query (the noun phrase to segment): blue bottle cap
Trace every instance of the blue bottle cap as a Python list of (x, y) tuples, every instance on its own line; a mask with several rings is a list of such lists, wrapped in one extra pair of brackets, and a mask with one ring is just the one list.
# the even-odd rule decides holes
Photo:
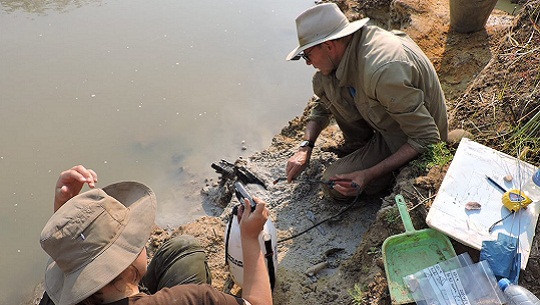
[(499, 280), (498, 284), (499, 288), (503, 291), (511, 284), (509, 280), (507, 278), (503, 278)]
[(532, 179), (533, 181), (536, 185), (536, 186), (540, 187), (540, 168), (539, 171), (538, 169), (534, 175), (533, 175)]

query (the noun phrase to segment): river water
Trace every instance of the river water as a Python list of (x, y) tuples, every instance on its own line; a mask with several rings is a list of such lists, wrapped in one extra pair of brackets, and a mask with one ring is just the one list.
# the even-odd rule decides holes
[(51, 213), (54, 185), (60, 171), (79, 163), (95, 169), (103, 186), (115, 181), (129, 179), (145, 182), (156, 191), (159, 203), (158, 224), (179, 225), (206, 213), (201, 206), (199, 192), (206, 178), (218, 178), (209, 165), (221, 159), (233, 161), (240, 156), (248, 156), (269, 146), (271, 139), (291, 119), (301, 113), (311, 95), (310, 80), (314, 70), (301, 62), (285, 62), (284, 57), (297, 45), (294, 20), (297, 14), (314, 3), (307, 0), (261, 0), (164, 0), (160, 1), (126, 0), (109, 1), (103, 0), (0, 0), (0, 211), (2, 258), (0, 262), (0, 304), (17, 304), (29, 294), (44, 272), (46, 257), (39, 245), (39, 234)]

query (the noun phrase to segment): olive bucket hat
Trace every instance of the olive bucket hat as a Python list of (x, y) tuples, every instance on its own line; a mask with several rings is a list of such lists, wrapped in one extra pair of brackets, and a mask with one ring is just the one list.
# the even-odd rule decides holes
[(369, 18), (364, 18), (358, 21), (350, 22), (335, 3), (325, 3), (311, 7), (300, 14), (296, 19), (296, 23), (299, 45), (287, 55), (286, 60), (296, 60), (300, 59), (300, 55), (304, 50), (327, 41), (337, 39), (352, 34), (364, 26), (369, 20)]
[(83, 301), (113, 280), (129, 266), (138, 256), (146, 244), (154, 225), (156, 209), (156, 199), (152, 189), (138, 182), (125, 181), (110, 185), (101, 189), (93, 189), (73, 197), (52, 215), (41, 233), (41, 246), (50, 257), (45, 275), (45, 291), (56, 305), (72, 305)]

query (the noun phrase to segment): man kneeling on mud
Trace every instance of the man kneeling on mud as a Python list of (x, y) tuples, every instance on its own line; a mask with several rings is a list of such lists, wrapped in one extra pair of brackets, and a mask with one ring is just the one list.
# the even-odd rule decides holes
[(373, 194), (387, 189), (393, 180), (393, 172), (415, 158), (426, 149), (428, 145), (447, 140), (448, 126), (445, 98), (434, 67), (422, 50), (403, 32), (387, 31), (376, 26), (368, 25), (368, 18), (350, 23), (335, 3), (324, 3), (308, 9), (298, 16), (296, 21), (299, 46), (287, 55), (287, 60), (305, 59), (307, 65), (311, 65), (318, 70), (313, 78), (313, 89), (317, 98), (305, 129), (304, 140), (295, 154), (288, 161), (286, 168), (287, 180), (292, 181), (307, 167), (316, 140), (333, 116), (342, 132), (348, 149), (344, 156), (329, 166), (323, 175), (323, 179), (335, 182), (324, 189), (335, 199), (349, 201), (362, 192)]

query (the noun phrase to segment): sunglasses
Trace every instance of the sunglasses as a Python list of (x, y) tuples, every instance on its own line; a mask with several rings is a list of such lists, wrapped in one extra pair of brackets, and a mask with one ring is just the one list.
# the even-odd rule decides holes
[(302, 54), (299, 54), (303, 59), (307, 61), (311, 61), (309, 55), (310, 57), (310, 55), (313, 50), (313, 49), (308, 53), (304, 51), (300, 53)]
[(310, 55), (312, 51), (312, 50), (308, 53), (304, 52), (306, 51), (301, 52), (295, 56), (295, 57), (291, 59), (294, 60), (300, 60), (298, 59), (302, 58), (307, 61), (311, 61), (309, 55), (310, 57)]

